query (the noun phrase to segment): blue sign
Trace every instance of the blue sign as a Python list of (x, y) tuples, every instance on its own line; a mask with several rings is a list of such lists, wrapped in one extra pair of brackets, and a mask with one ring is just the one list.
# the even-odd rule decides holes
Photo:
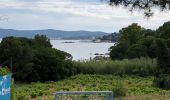
[(9, 75), (1, 76), (0, 77), (0, 100), (10, 100), (11, 92), (11, 87), (10, 89), (11, 85), (11, 74), (7, 74)]

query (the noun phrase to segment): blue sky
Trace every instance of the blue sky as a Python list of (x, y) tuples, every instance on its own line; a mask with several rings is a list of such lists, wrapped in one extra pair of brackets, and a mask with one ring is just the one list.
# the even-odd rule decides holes
[(121, 7), (112, 7), (108, 6), (105, 2), (101, 2), (101, 0), (1, 0), (0, 5), (0, 13), (1, 19), (5, 19), (8, 18), (8, 20), (1, 20), (0, 23), (0, 28), (11, 29), (27, 30), (38, 29), (47, 29), (68, 30), (80, 30), (97, 31), (112, 32), (117, 31), (122, 28), (132, 23), (138, 23), (144, 27), (147, 28), (155, 29), (157, 28), (165, 22), (170, 20), (170, 12), (168, 11), (161, 12), (157, 9), (154, 9), (155, 13), (153, 17), (149, 19), (145, 18), (142, 11), (135, 11), (132, 13), (127, 10), (129, 9), (126, 9), (120, 6)]

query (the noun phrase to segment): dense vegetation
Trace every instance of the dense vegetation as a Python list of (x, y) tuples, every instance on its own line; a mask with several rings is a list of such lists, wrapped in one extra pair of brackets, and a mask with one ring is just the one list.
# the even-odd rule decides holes
[[(109, 90), (114, 92), (114, 96), (116, 97), (116, 100), (118, 99), (123, 100), (169, 100), (170, 98), (170, 91), (166, 90), (163, 90), (152, 85), (153, 83), (154, 78), (153, 77), (149, 77), (129, 76), (123, 76), (123, 77), (112, 75), (77, 75), (58, 82), (34, 83), (28, 84), (20, 84), (18, 83), (15, 88), (15, 92), (16, 92), (15, 96), (16, 100), (30, 100), (31, 98), (35, 100), (36, 97), (36, 100), (54, 100), (54, 95), (56, 91), (90, 91)], [(122, 96), (126, 96), (124, 97), (122, 99)]]
[(135, 59), (127, 60), (129, 59), (120, 60), (113, 60), (115, 61), (109, 60), (105, 60), (97, 61), (93, 60), (89, 61), (80, 61), (74, 62), (74, 65), (77, 70), (78, 73), (81, 74), (103, 74), (101, 75), (107, 74), (118, 75), (122, 76), (125, 75), (129, 75), (146, 76), (153, 76), (156, 70), (157, 65), (157, 61), (156, 59), (144, 58), (137, 58)]
[(32, 39), (25, 38), (7, 37), (3, 38), (1, 43), (0, 46), (0, 62), (2, 66), (6, 66), (11, 67), (11, 63), (13, 66), (13, 68), (11, 68), (14, 76), (15, 80), (20, 81), (46, 81), (57, 80), (62, 79), (68, 76), (72, 75), (72, 71), (75, 69), (72, 69), (71, 58), (72, 58), (71, 55), (62, 51), (52, 48), (52, 46), (49, 40), (46, 36), (42, 35), (37, 35)]
[[(170, 34), (170, 22), (166, 22), (160, 27), (156, 30), (145, 29), (138, 25), (134, 23), (124, 28), (119, 31), (119, 38), (115, 45), (110, 48), (110, 56), (111, 60), (102, 60), (80, 61), (72, 61), (72, 56), (65, 52), (52, 48), (50, 41), (46, 36), (42, 35), (37, 35), (32, 39), (17, 37), (7, 37), (3, 38), (0, 44), (0, 62), (2, 66), (6, 66), (10, 69), (13, 74), (14, 80), (22, 82), (36, 82), (38, 81), (46, 83), (33, 83), (30, 85), (19, 85), (15, 92), (17, 100), (20, 100), (33, 98), (45, 96), (49, 96), (49, 98), (53, 98), (53, 92), (61, 90), (67, 91), (74, 90), (110, 90), (114, 92), (116, 97), (129, 95), (127, 96), (135, 95), (139, 96), (143, 95), (147, 97), (145, 93), (149, 93), (160, 96), (160, 91), (165, 93), (165, 98), (169, 98), (168, 96), (169, 90), (161, 90), (164, 89), (170, 89)], [(62, 81), (58, 82), (50, 82), (52, 81), (56, 81), (64, 79), (70, 76), (72, 77)], [(77, 74), (91, 74), (89, 75), (83, 75), (73, 76)], [(0, 72), (5, 73), (4, 67), (0, 71)], [(154, 87), (156, 86), (161, 88)]]
[(159, 87), (163, 88), (170, 89), (170, 57), (169, 44), (170, 34), (169, 36), (170, 30), (170, 22), (166, 22), (160, 27), (156, 30), (155, 31), (153, 30), (145, 29), (140, 26), (139, 25), (134, 23), (130, 25), (127, 27), (123, 28), (119, 31), (120, 37), (116, 45), (112, 47), (111, 48), (110, 56), (112, 60), (119, 59), (125, 59), (125, 58), (129, 59), (143, 57), (156, 58), (158, 61), (157, 72), (156, 70), (155, 76), (158, 78), (154, 80), (156, 81), (155, 82)]
[(10, 73), (10, 70), (6, 67), (4, 67), (0, 66), (0, 76), (2, 76), (6, 75)]

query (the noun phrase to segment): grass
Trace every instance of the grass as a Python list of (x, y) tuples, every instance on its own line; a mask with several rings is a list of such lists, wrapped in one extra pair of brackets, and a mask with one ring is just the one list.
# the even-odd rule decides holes
[[(56, 82), (36, 83), (27, 84), (23, 84), (19, 83), (15, 85), (15, 99), (18, 100), (54, 100), (54, 95), (56, 91), (100, 91), (109, 90), (115, 92), (114, 90), (119, 90), (123, 89), (127, 91), (124, 91), (125, 95), (123, 97), (119, 96), (117, 96), (116, 100), (169, 100), (170, 98), (170, 90), (163, 90), (153, 86), (152, 83), (154, 78), (150, 76), (146, 77), (132, 76), (125, 76), (119, 77), (121, 76), (107, 75), (84, 75), (80, 74), (80, 75), (73, 76), (64, 80)], [(122, 93), (122, 91), (119, 92)]]
[(95, 60), (89, 61), (82, 61), (74, 62), (74, 66), (75, 66), (79, 73), (80, 74), (105, 74), (122, 75), (132, 75), (145, 76), (149, 76), (153, 75), (157, 66), (157, 61), (156, 59), (144, 58), (135, 58), (137, 59), (133, 59), (129, 60), (128, 59), (120, 60), (113, 60), (115, 61), (110, 60), (94, 61)]

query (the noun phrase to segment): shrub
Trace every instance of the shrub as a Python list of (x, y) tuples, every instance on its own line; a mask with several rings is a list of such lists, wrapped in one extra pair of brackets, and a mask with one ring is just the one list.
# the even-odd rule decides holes
[(123, 74), (129, 75), (133, 75), (146, 76), (153, 75), (157, 66), (157, 61), (156, 59), (144, 58), (137, 58), (135, 59), (127, 60), (129, 59), (120, 60), (113, 60), (115, 61), (110, 60), (104, 61), (106, 60), (97, 61), (91, 60), (93, 61), (82, 61), (74, 62), (73, 64), (75, 68), (76, 68), (78, 73), (89, 74), (106, 74), (121, 75), (125, 75)]
[(6, 67), (1, 67), (0, 65), (0, 75), (2, 76), (6, 75), (10, 72), (8, 68)]
[(166, 74), (162, 75), (161, 75), (155, 78), (154, 82), (156, 86), (157, 86), (164, 89), (170, 89), (170, 75)]
[(121, 97), (126, 96), (127, 89), (123, 87), (123, 85), (121, 81), (117, 83), (119, 84), (114, 88), (113, 88), (112, 92), (113, 90), (114, 97)]

